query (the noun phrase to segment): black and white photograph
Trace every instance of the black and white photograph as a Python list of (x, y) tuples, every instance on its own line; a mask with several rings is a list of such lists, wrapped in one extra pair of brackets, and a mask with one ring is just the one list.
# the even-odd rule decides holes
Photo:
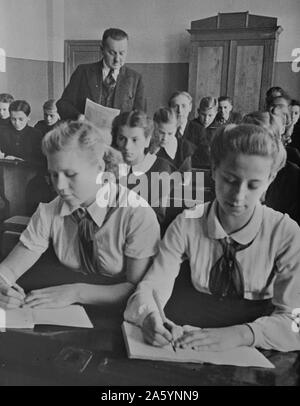
[(134, 402), (147, 400), (200, 400), (204, 387), (300, 387), (300, 0), (0, 0), (0, 387), (94, 387), (96, 400)]

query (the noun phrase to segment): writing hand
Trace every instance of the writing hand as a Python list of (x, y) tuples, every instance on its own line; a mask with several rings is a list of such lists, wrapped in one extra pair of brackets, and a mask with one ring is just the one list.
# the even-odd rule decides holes
[(15, 283), (11, 286), (1, 281), (0, 286), (0, 307), (6, 310), (21, 307), (24, 303), (25, 295), (24, 291), (20, 286)]
[(180, 337), (182, 333), (182, 327), (175, 325), (172, 321), (168, 320), (163, 325), (162, 319), (159, 312), (151, 312), (145, 319), (143, 323), (142, 330), (145, 341), (152, 345), (161, 347), (169, 345), (172, 341), (172, 340), (176, 339)]

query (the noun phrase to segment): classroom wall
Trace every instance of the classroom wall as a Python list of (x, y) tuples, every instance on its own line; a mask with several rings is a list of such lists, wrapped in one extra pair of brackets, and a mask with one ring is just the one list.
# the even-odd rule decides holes
[(300, 29), (300, 0), (273, 0), (273, 2), (258, 0), (163, 0), (0, 0), (0, 48), (4, 48), (7, 56), (6, 73), (0, 72), (0, 91), (10, 91), (17, 97), (23, 97), (29, 99), (33, 107), (32, 122), (40, 118), (40, 105), (49, 97), (59, 98), (64, 86), (63, 79), (64, 39), (96, 39), (100, 37), (104, 29), (110, 26), (118, 26), (127, 30), (130, 36), (130, 48), (128, 58), (128, 64), (143, 74), (147, 92), (149, 112), (152, 113), (156, 106), (164, 104), (173, 89), (188, 89), (189, 34), (187, 30), (192, 20), (204, 18), (223, 12), (251, 11), (249, 13), (278, 17), (278, 22), (284, 29), (280, 36), (275, 72), (275, 83), (287, 89), (293, 97), (300, 97), (300, 74), (291, 71), (291, 55), (292, 49), (299, 47)]

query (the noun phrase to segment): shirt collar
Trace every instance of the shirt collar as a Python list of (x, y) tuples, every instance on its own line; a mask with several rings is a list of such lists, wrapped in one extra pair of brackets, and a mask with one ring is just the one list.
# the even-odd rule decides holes
[(178, 144), (178, 142), (175, 136), (173, 137), (171, 137), (169, 143), (165, 146), (163, 147), (166, 153), (173, 159), (175, 158), (177, 150)]
[[(116, 191), (112, 189), (116, 186), (115, 185), (107, 182), (102, 186), (98, 189), (96, 200), (89, 206), (86, 209), (89, 214), (98, 227), (101, 227), (105, 218), (107, 211), (107, 207), (112, 205), (113, 199), (115, 195)], [(70, 216), (74, 211), (81, 206), (71, 206), (61, 199), (61, 204), (60, 213), (59, 213), (61, 217)], [(106, 204), (101, 204), (98, 202), (106, 202)]]
[[(241, 244), (246, 245), (254, 239), (258, 233), (261, 226), (262, 221), (263, 217), (263, 206), (259, 202), (256, 207), (253, 215), (248, 224), (241, 229), (234, 233), (230, 234), (230, 238)], [(229, 236), (228, 235), (222, 226), (218, 218), (217, 213), (217, 202), (218, 201), (214, 200), (207, 214), (207, 218), (208, 236), (214, 239), (221, 239)]]
[(184, 132), (186, 128), (187, 124), (188, 121), (186, 119), (186, 121), (181, 123), (181, 124), (178, 128), (178, 130), (183, 137), (184, 133)]
[[(133, 165), (131, 166), (132, 170), (132, 173), (136, 176), (140, 176), (147, 172), (153, 165), (157, 158), (158, 157), (154, 154), (147, 153), (144, 158), (143, 161), (135, 165)], [(128, 164), (127, 166), (127, 172), (128, 174), (130, 170), (130, 166)]]
[[(110, 71), (110, 69), (105, 62), (104, 58), (103, 60), (102, 71), (102, 76), (103, 80), (106, 78)], [(114, 69), (113, 74), (114, 79), (117, 80), (118, 74), (119, 76), (120, 69)]]

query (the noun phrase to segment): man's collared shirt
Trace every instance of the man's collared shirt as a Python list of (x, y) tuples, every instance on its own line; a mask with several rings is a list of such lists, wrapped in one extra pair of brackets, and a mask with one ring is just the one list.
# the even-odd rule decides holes
[[(102, 76), (103, 82), (109, 74), (111, 69), (112, 68), (109, 68), (105, 62), (104, 58), (103, 61), (102, 72)], [(116, 82), (120, 71), (120, 69), (114, 69), (112, 75), (115, 80)]]

